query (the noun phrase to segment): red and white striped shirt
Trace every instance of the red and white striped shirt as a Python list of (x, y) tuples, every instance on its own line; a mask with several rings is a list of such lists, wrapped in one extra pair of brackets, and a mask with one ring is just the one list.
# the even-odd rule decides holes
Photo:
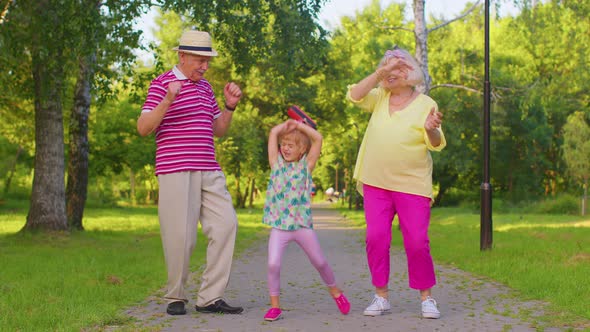
[(215, 153), (213, 129), (213, 123), (221, 114), (212, 88), (208, 80), (202, 79), (197, 82), (191, 81), (175, 67), (156, 78), (151, 82), (145, 102), (142, 108), (142, 112), (150, 112), (163, 100), (166, 95), (169, 83), (176, 81), (183, 81), (180, 92), (169, 108), (155, 133), (156, 145), (156, 175), (188, 171), (217, 171), (221, 169), (215, 157)]

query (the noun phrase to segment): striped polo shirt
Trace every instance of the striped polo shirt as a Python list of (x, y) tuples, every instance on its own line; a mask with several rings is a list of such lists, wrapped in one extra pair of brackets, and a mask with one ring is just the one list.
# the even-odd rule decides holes
[(156, 146), (156, 175), (188, 171), (216, 171), (221, 169), (215, 157), (215, 153), (213, 129), (213, 121), (221, 115), (213, 90), (209, 82), (204, 79), (194, 82), (190, 80), (175, 67), (152, 81), (144, 104), (141, 112), (151, 112), (165, 98), (169, 83), (176, 81), (183, 81), (181, 89), (175, 100), (170, 106), (163, 119), (155, 132)]

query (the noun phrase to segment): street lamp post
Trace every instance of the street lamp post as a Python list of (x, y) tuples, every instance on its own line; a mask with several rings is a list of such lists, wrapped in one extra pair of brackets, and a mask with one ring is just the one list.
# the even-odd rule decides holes
[(491, 249), (492, 245), (492, 188), (490, 182), (490, 90), (489, 67), (489, 0), (485, 0), (485, 26), (484, 41), (485, 45), (484, 50), (485, 75), (484, 82), (484, 103), (483, 126), (483, 145), (484, 149), (483, 168), (483, 181), (480, 188), (481, 192), (481, 209), (480, 232), (480, 250), (486, 250)]

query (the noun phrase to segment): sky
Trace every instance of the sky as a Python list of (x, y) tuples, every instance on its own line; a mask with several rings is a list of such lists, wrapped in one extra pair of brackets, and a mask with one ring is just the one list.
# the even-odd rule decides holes
[[(339, 26), (340, 18), (344, 16), (355, 16), (356, 12), (361, 10), (370, 4), (373, 0), (327, 0), (318, 16), (320, 24), (329, 30), (333, 30)], [(452, 18), (458, 15), (464, 8), (466, 4), (475, 2), (477, 0), (426, 0), (425, 3), (426, 18), (431, 14), (442, 15), (447, 18)], [(138, 26), (145, 32), (144, 40), (148, 41), (152, 39), (151, 29), (154, 27), (153, 17), (153, 13), (149, 13), (142, 17)], [(382, 9), (393, 3), (405, 2), (409, 12), (406, 14), (411, 15), (411, 8), (412, 0), (380, 0)], [(503, 4), (501, 9), (504, 14), (513, 14), (515, 11), (514, 7), (509, 4)]]
[[(331, 30), (339, 25), (341, 16), (355, 16), (355, 11), (360, 11), (371, 3), (373, 0), (327, 0), (322, 9), (319, 15), (320, 23), (329, 30)], [(442, 15), (449, 19), (458, 15), (463, 10), (467, 3), (473, 3), (477, 0), (425, 0), (425, 15), (427, 19), (430, 14)], [(412, 0), (380, 0), (381, 7), (385, 8), (392, 3), (407, 3), (408, 16), (412, 14)], [(514, 7), (509, 4), (503, 4), (502, 9), (503, 13), (509, 14), (514, 12)]]

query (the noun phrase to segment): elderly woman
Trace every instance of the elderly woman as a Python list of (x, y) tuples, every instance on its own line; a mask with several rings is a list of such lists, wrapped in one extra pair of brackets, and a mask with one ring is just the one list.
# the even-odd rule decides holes
[(440, 315), (436, 302), (431, 296), (431, 289), (436, 283), (433, 261), (430, 252), (428, 233), (432, 197), (432, 174), (433, 164), (430, 151), (440, 151), (445, 147), (446, 141), (441, 128), (442, 116), (435, 101), (415, 88), (424, 81), (424, 75), (415, 59), (405, 50), (395, 47), (386, 52), (377, 69), (359, 82), (348, 87), (347, 99), (359, 107), (372, 113), (358, 155), (354, 174), (359, 192), (363, 195), (366, 221), (366, 253), (375, 293), (371, 303), (364, 311), (364, 315), (375, 316), (385, 313), (391, 309), (388, 297), (388, 285), (390, 273), (390, 246), (393, 217), (398, 216), (407, 258), (409, 281), (409, 288), (420, 290), (422, 317), (439, 319)]

